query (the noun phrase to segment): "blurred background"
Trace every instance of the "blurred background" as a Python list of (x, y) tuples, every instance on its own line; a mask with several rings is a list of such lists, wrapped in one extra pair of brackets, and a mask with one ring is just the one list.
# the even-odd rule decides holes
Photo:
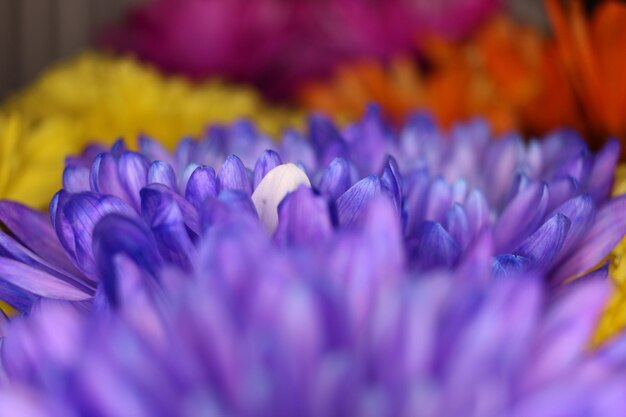
[[(52, 62), (61, 58), (67, 58), (93, 44), (94, 39), (99, 30), (121, 20), (128, 10), (151, 0), (0, 0), (0, 100), (6, 97), (8, 93), (15, 90), (31, 81)], [(529, 23), (544, 31), (548, 26), (542, 0), (506, 0), (502, 6), (503, 10), (518, 21)]]
[(120, 19), (128, 8), (146, 2), (146, 0), (0, 0), (0, 98), (5, 97), (7, 93), (29, 82), (50, 63), (60, 58), (68, 57), (82, 50), (90, 44), (98, 28), (111, 24)]

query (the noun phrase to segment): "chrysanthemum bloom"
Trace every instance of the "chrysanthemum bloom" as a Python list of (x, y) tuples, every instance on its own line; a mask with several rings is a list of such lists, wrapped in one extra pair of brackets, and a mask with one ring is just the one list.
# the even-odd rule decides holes
[(0, 197), (18, 200), (34, 206), (43, 207), (59, 187), (64, 155), (78, 153), (88, 142), (97, 141), (110, 144), (119, 137), (135, 138), (140, 133), (150, 134), (170, 147), (184, 135), (199, 135), (208, 122), (228, 122), (241, 117), (248, 117), (257, 121), (264, 130), (276, 133), (286, 125), (298, 122), (291, 113), (266, 106), (251, 89), (230, 86), (214, 81), (195, 85), (182, 79), (162, 76), (152, 69), (127, 58), (119, 59), (93, 53), (89, 53), (63, 63), (45, 73), (36, 83), (14, 97), (0, 109), (0, 141), (3, 145), (3, 156), (9, 160), (2, 164)]
[(244, 0), (221, 1), (217, 0), (161, 0), (141, 5), (131, 12), (125, 23), (103, 34), (102, 44), (120, 51), (130, 51), (168, 71), (200, 78), (216, 74), (237, 80), (253, 83), (275, 98), (289, 96), (296, 84), (313, 76), (326, 75), (339, 62), (357, 57), (386, 58), (397, 52), (411, 50), (414, 38), (434, 29), (450, 36), (459, 36), (473, 27), (497, 6), (498, 0), (445, 1), (435, 3), (423, 0), (377, 0), (373, 1), (347, 0), (292, 1), (262, 0), (251, 2)]
[(490, 120), (495, 130), (500, 132), (515, 129), (542, 133), (562, 125), (579, 127), (580, 118), (574, 93), (566, 79), (566, 73), (559, 65), (555, 48), (544, 35), (529, 27), (518, 24), (504, 17), (496, 17), (480, 27), (470, 39), (460, 42), (433, 36), (420, 44), (422, 58), (427, 64), (425, 69), (410, 57), (395, 57), (386, 66), (376, 61), (344, 63), (330, 80), (321, 80), (304, 85), (299, 94), (300, 101), (306, 108), (322, 110), (353, 120), (358, 116), (364, 103), (377, 100), (399, 123), (416, 108), (429, 108), (440, 122), (448, 126), (458, 120), (479, 115)]
[[(584, 279), (553, 299), (539, 280), (531, 275), (493, 281), (485, 268), (468, 269), (455, 275), (404, 274), (401, 229), (394, 205), (387, 199), (369, 202), (360, 222), (331, 234), (326, 205), (306, 187), (301, 187), (281, 204), (282, 222), (272, 240), (253, 216), (228, 203), (211, 216), (215, 220), (199, 240), (188, 268), (158, 268), (154, 261), (162, 256), (142, 222), (111, 213), (98, 222), (94, 247), (110, 308), (87, 317), (76, 305), (50, 300), (38, 300), (28, 317), (15, 319), (4, 328), (5, 337), (1, 352), (5, 383), (0, 386), (0, 416), (227, 416), (513, 416), (517, 417), (560, 416), (621, 417), (626, 409), (626, 359), (623, 338), (591, 353), (586, 344), (608, 292), (608, 281), (596, 278)], [(163, 212), (163, 222), (176, 209)]]
[[(425, 115), (415, 115), (399, 133), (391, 130), (383, 122), (376, 107), (371, 107), (362, 120), (341, 130), (322, 116), (312, 116), (307, 141), (295, 131), (288, 132), (279, 145), (256, 131), (250, 123), (240, 122), (228, 127), (212, 127), (202, 141), (183, 140), (172, 155), (147, 137), (140, 139), (140, 153), (128, 151), (120, 141), (107, 153), (96, 147), (89, 148), (83, 156), (69, 159), (63, 177), (64, 189), (57, 194), (50, 205), (50, 222), (24, 206), (9, 202), (0, 203), (0, 219), (16, 239), (4, 234), (0, 264), (0, 297), (21, 311), (28, 311), (39, 296), (89, 302), (97, 291), (103, 265), (98, 265), (97, 222), (106, 214), (117, 213), (142, 224), (148, 237), (144, 247), (155, 246), (156, 258), (126, 244), (122, 233), (114, 244), (155, 266), (165, 262), (189, 270), (196, 243), (205, 229), (222, 220), (229, 207), (259, 220), (279, 244), (298, 245), (300, 233), (289, 219), (290, 213), (324, 210), (317, 226), (307, 231), (313, 235), (334, 233), (361, 222), (366, 203), (379, 197), (393, 201), (403, 238), (401, 250), (411, 271), (464, 267), (478, 252), (491, 259), (494, 275), (508, 275), (524, 271), (545, 277), (551, 288), (597, 267), (626, 233), (626, 197), (609, 198), (619, 146), (613, 141), (597, 154), (590, 153), (582, 139), (572, 131), (556, 132), (542, 140), (525, 144), (517, 135), (494, 139), (485, 123), (477, 120), (443, 132)], [(282, 198), (300, 185), (310, 186), (319, 195), (313, 200), (290, 206)]]

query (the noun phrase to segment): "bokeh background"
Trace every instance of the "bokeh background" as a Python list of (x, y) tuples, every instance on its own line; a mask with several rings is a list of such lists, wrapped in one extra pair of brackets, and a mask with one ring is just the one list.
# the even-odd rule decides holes
[[(100, 29), (120, 20), (129, 9), (151, 0), (0, 0), (0, 99), (31, 81), (51, 63), (59, 59), (69, 57), (92, 45), (96, 35)], [(503, 10), (518, 21), (531, 24), (541, 30), (547, 30), (548, 26), (542, 0), (505, 0), (503, 4)]]

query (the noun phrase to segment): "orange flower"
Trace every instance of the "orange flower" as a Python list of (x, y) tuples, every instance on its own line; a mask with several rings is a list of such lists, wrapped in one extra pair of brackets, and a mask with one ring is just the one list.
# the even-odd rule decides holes
[(598, 142), (613, 134), (626, 140), (626, 30), (626, 4), (610, 1), (601, 4), (589, 21), (585, 18), (580, 1), (573, 1), (565, 8), (559, 0), (547, 0), (546, 4), (554, 28), (555, 38), (549, 38), (530, 28), (515, 23), (504, 17), (494, 17), (465, 42), (452, 42), (435, 36), (420, 45), (420, 55), (426, 64), (423, 69), (413, 60), (401, 58), (384, 65), (371, 62), (346, 65), (339, 70), (332, 81), (312, 83), (303, 87), (299, 99), (304, 106), (337, 114), (349, 119), (358, 116), (366, 101), (379, 101), (397, 121), (416, 108), (429, 108), (444, 125), (479, 114), (489, 119), (497, 131), (515, 129), (537, 134), (562, 126), (571, 126)]
[(626, 140), (626, 43), (626, 4), (615, 1), (607, 1), (600, 4), (589, 21), (586, 18), (580, 1), (572, 1), (565, 8), (558, 0), (547, 0), (546, 5), (554, 30), (561, 61), (565, 69), (572, 88), (577, 96), (584, 120), (592, 137), (598, 140), (603, 140), (609, 135), (614, 135)]

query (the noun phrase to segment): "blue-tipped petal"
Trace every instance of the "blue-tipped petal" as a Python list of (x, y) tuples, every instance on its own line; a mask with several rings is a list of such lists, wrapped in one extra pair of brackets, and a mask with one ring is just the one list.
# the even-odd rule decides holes
[(275, 168), (283, 163), (279, 154), (272, 150), (265, 150), (259, 157), (256, 162), (254, 169), (253, 176), (253, 184), (255, 189), (268, 172)]
[(455, 240), (438, 222), (426, 221), (419, 226), (417, 233), (418, 244), (417, 248), (418, 266), (423, 269), (428, 269), (440, 267), (452, 267), (458, 261), (461, 251), (459, 245)]
[(246, 168), (238, 157), (234, 155), (229, 155), (222, 165), (217, 175), (218, 183), (218, 190), (221, 191), (230, 189), (233, 190), (238, 190), (250, 195), (252, 194), (252, 189)]
[(151, 235), (144, 224), (128, 217), (114, 214), (103, 217), (94, 229), (93, 250), (97, 264), (101, 283), (111, 304), (115, 306), (119, 303), (118, 292), (118, 281), (125, 278), (117, 275), (116, 255), (124, 254), (155, 279), (158, 275), (158, 269), (162, 263), (162, 259)]
[(195, 207), (183, 197), (171, 189), (160, 184), (152, 184), (143, 188), (140, 193), (141, 201), (141, 215), (148, 222), (153, 218), (155, 212), (161, 204), (162, 200), (172, 199), (175, 201), (182, 213), (186, 226), (197, 235), (201, 234), (200, 221), (200, 217)]
[(177, 190), (176, 175), (171, 165), (168, 163), (158, 160), (156, 160), (150, 164), (148, 172), (148, 177), (147, 184), (151, 184), (155, 183), (165, 185), (173, 190)]
[(188, 234), (184, 219), (178, 206), (171, 196), (164, 195), (159, 205), (153, 213), (149, 223), (160, 253), (165, 260), (187, 271), (191, 269), (191, 260), (195, 253), (195, 248)]
[(537, 182), (531, 184), (513, 198), (501, 214), (494, 227), (494, 233), (496, 248), (501, 252), (506, 252), (511, 250), (522, 242), (529, 234), (533, 232), (543, 219), (548, 200), (548, 189), (546, 185)]
[(71, 193), (77, 193), (85, 191), (90, 191), (90, 171), (87, 167), (81, 166), (66, 166), (63, 172), (63, 188), (67, 191)]
[(495, 257), (493, 261), (493, 273), (495, 277), (516, 275), (527, 270), (532, 261), (522, 256), (511, 254), (502, 254)]
[(324, 198), (315, 196), (309, 187), (304, 186), (300, 186), (297, 190), (292, 192), (285, 197), (278, 207), (278, 225), (273, 239), (280, 244), (287, 246), (296, 245), (313, 244), (321, 242), (331, 236), (333, 232), (333, 228), (330, 219), (327, 202)]
[(198, 166), (193, 172), (187, 182), (185, 193), (185, 198), (198, 209), (202, 206), (203, 202), (209, 197), (215, 197), (218, 193), (217, 177), (213, 168), (206, 166)]
[(81, 193), (69, 196), (60, 209), (63, 217), (57, 219), (57, 234), (62, 243), (66, 245), (66, 249), (73, 257), (74, 264), (90, 278), (96, 280), (97, 276), (92, 248), (94, 226), (106, 215), (112, 213), (119, 213), (130, 217), (137, 216), (132, 208), (118, 197), (88, 193)]
[(552, 261), (557, 257), (565, 241), (572, 222), (565, 215), (558, 213), (546, 221), (542, 226), (523, 242), (513, 253), (523, 257), (529, 259), (530, 263), (529, 267), (540, 270), (549, 266)]
[(571, 253), (553, 272), (552, 277), (555, 282), (559, 282), (586, 272), (597, 266), (607, 256), (626, 234), (626, 194), (612, 199), (603, 205), (597, 213), (595, 221), (582, 237)]
[(139, 211), (141, 202), (139, 193), (141, 189), (147, 185), (148, 181), (148, 177), (149, 161), (142, 155), (135, 152), (124, 152), (118, 160), (120, 182), (127, 194), (127, 199), (137, 211)]
[(402, 205), (402, 192), (400, 171), (396, 160), (391, 156), (389, 156), (386, 164), (381, 175), (381, 181), (384, 188), (390, 193), (399, 212), (401, 211)]
[(362, 215), (364, 209), (370, 201), (381, 194), (382, 190), (382, 184), (380, 178), (376, 176), (368, 176), (355, 184), (336, 200), (338, 220), (340, 225), (349, 225), (358, 221)]
[(331, 200), (335, 200), (352, 186), (352, 169), (350, 163), (343, 158), (339, 157), (334, 159), (326, 169), (321, 177), (318, 188), (321, 194), (327, 197)]

